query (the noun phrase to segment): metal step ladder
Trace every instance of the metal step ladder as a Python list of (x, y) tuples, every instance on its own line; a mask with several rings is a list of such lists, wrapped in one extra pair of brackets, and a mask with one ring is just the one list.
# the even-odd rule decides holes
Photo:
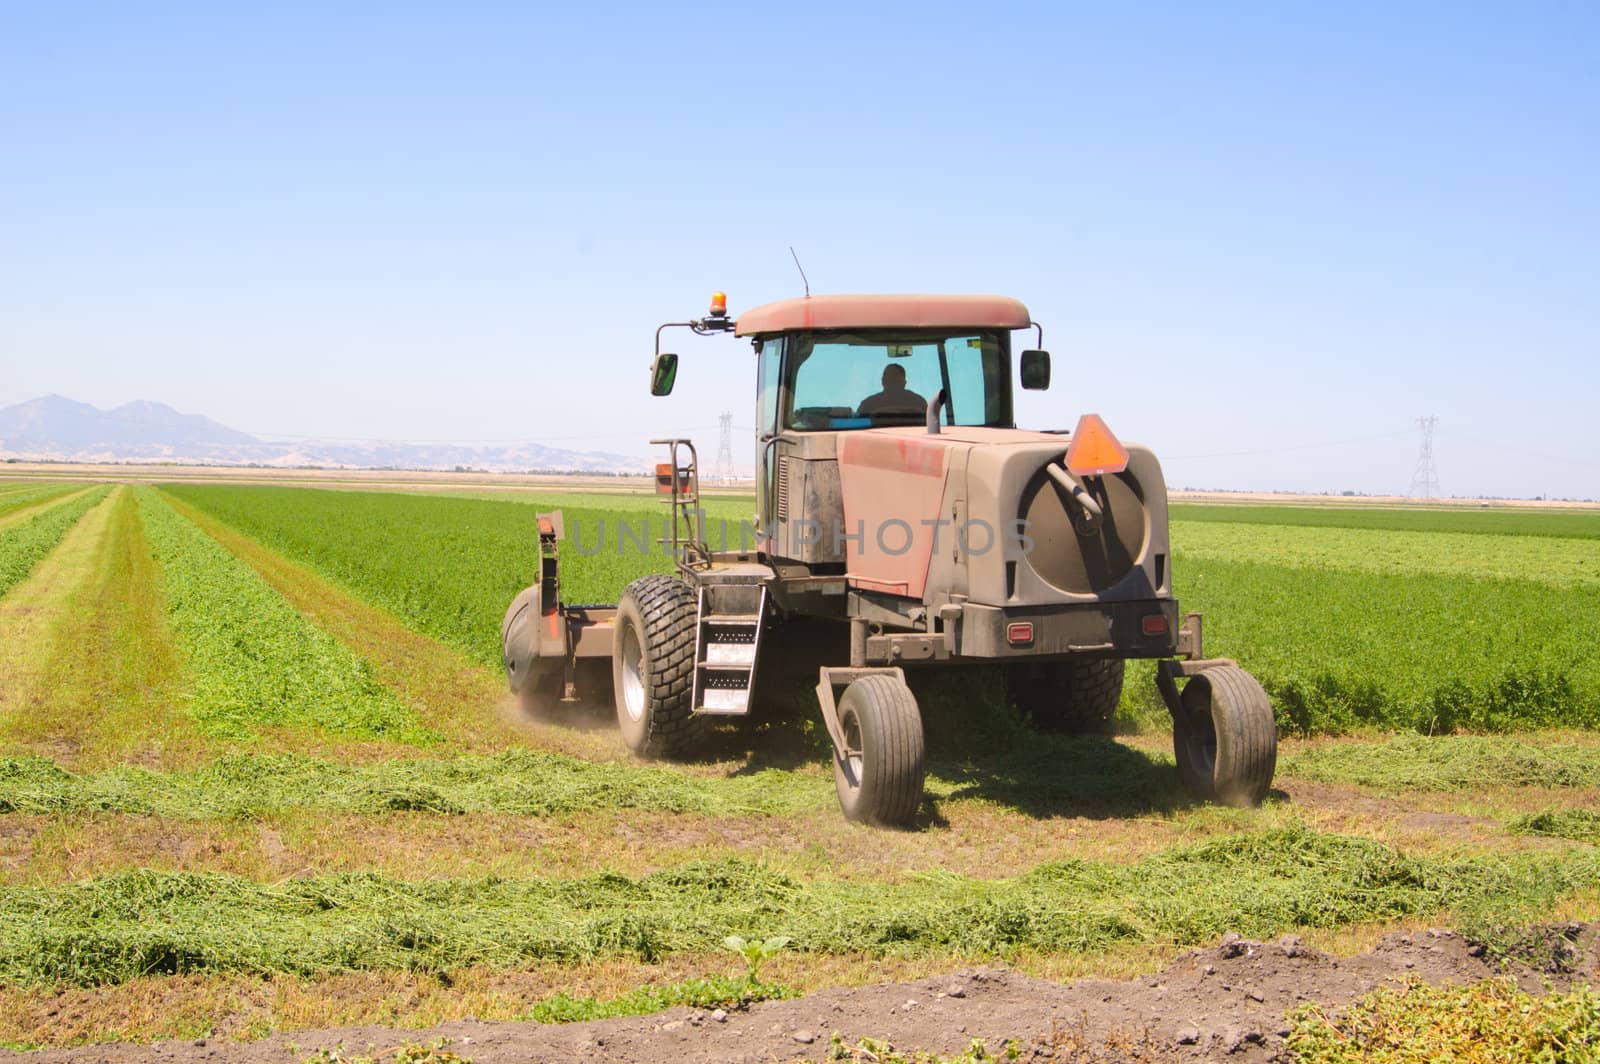
[(742, 715), (749, 712), (768, 589), (761, 583), (703, 583), (699, 589), (699, 606), (693, 703), (699, 713), (713, 715)]

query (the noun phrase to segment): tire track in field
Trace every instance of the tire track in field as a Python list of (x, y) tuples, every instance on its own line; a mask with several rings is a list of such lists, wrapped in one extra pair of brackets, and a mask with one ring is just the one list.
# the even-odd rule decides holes
[(162, 490), (161, 499), (246, 564), (307, 619), (371, 665), (378, 680), (416, 710), (425, 726), (446, 736), (452, 749), (461, 752), (492, 752), (512, 746), (529, 745), (590, 760), (609, 761), (625, 755), (619, 741), (610, 735), (590, 734), (526, 719), (515, 712), (502, 680), (459, 651), (408, 628), (390, 614), (349, 595), (322, 578)]
[[(0, 600), (0, 730), (6, 748), (12, 747), (11, 731), (47, 704), (54, 694), (46, 680), (50, 670), (54, 630), (75, 607), (83, 587), (94, 578), (96, 555), (105, 537), (116, 497), (127, 489), (117, 488), (104, 500), (92, 508), (67, 531), (58, 545)], [(57, 504), (64, 504), (83, 493), (75, 493)], [(70, 755), (73, 750), (62, 749), (49, 752)]]
[(85, 546), (87, 571), (52, 624), (35, 671), (34, 694), (25, 711), (0, 717), (0, 741), (7, 752), (25, 751), (47, 755), (79, 768), (105, 766), (128, 760), (149, 764), (170, 763), (175, 752), (193, 746), (197, 738), (189, 721), (178, 712), (182, 702), (181, 667), (165, 617), (158, 570), (146, 540), (133, 491), (120, 486), (105, 502), (93, 543)]

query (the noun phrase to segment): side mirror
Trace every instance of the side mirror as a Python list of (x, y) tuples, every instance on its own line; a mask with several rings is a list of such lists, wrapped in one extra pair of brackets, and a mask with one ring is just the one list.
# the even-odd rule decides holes
[(1026, 390), (1044, 390), (1049, 388), (1051, 374), (1050, 353), (1042, 350), (1026, 350), (1021, 353), (1020, 371), (1021, 387)]
[(678, 363), (678, 356), (673, 353), (660, 353), (655, 356), (651, 369), (651, 384), (650, 389), (653, 396), (669, 396), (673, 390)]

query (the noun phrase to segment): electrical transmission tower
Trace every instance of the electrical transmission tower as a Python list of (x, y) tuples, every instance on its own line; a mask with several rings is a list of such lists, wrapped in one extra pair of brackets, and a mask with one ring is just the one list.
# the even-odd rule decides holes
[(1433, 454), (1433, 437), (1438, 418), (1434, 416), (1420, 417), (1416, 422), (1421, 432), (1421, 440), (1419, 453), (1409, 491), (1409, 497), (1414, 498), (1430, 499), (1438, 496), (1439, 490), (1438, 473)]
[(715, 465), (716, 475), (722, 484), (731, 484), (734, 480), (734, 470), (732, 450), (732, 425), (733, 413), (725, 412), (719, 416), (720, 440)]

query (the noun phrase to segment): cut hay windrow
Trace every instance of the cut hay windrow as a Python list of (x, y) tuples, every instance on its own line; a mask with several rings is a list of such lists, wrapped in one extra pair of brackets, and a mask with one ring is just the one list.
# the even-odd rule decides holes
[(140, 511), (151, 548), (161, 568), (169, 621), (185, 664), (189, 690), (188, 711), (201, 731), (217, 738), (250, 739), (267, 727), (314, 729), (335, 736), (428, 745), (440, 738), (417, 723), (416, 714), (373, 678), (370, 666), (308, 621), (242, 562), (166, 505), (150, 489), (138, 489)]
[(47, 508), (16, 525), (0, 530), (0, 596), (24, 580), (36, 565), (57, 546), (72, 526), (105, 497), (111, 489), (106, 486), (85, 492), (80, 496)]
[(491, 756), (468, 756), (447, 760), (403, 758), (364, 764), (338, 763), (291, 754), (243, 754), (224, 757), (185, 772), (162, 772), (128, 764), (95, 774), (76, 775), (41, 757), (0, 758), (0, 813), (53, 814), (108, 812), (156, 815), (175, 819), (248, 818), (289, 810), (376, 814), (400, 811), (423, 811), (449, 815), (479, 813), (542, 816), (615, 808), (736, 815), (786, 813), (830, 805), (834, 800), (831, 782), (821, 776), (771, 770), (723, 780), (694, 777), (670, 769), (633, 764), (598, 764), (544, 751), (514, 750)]
[(1409, 856), (1373, 841), (1291, 827), (1255, 835), (1231, 836), (1119, 866), (1073, 861), (1042, 865), (1010, 880), (977, 880), (933, 872), (895, 883), (797, 880), (760, 864), (735, 859), (687, 864), (636, 879), (605, 872), (580, 880), (400, 880), (372, 874), (328, 875), (269, 884), (212, 874), (127, 872), (62, 887), (0, 889), (0, 985), (107, 984), (159, 973), (319, 974), (359, 969), (452, 970), (472, 966), (510, 968), (545, 960), (573, 961), (607, 957), (656, 958), (675, 951), (716, 951), (727, 934), (785, 936), (799, 952), (1002, 956), (1018, 951), (1096, 953), (1132, 943), (1193, 944), (1214, 939), (1229, 929), (1260, 938), (1304, 927), (1332, 928), (1493, 904), (1497, 912), (1534, 911), (1566, 893), (1600, 882), (1600, 867), (1592, 857), (1438, 860)]
[(1424, 737), (1416, 735), (1398, 735), (1380, 743), (1338, 742), (1319, 745), (1285, 755), (1279, 762), (1279, 775), (1321, 782), (1348, 783), (1388, 791), (1453, 791), (1503, 787), (1571, 788), (1600, 786), (1600, 745), (1553, 741), (1536, 745), (1520, 739), (1473, 736)]
[[(831, 780), (824, 772), (796, 772), (773, 768), (716, 777), (630, 761), (599, 763), (549, 751), (515, 749), (488, 756), (468, 755), (445, 759), (403, 758), (363, 763), (344, 763), (285, 753), (235, 753), (183, 771), (160, 771), (138, 765), (121, 765), (94, 773), (73, 773), (42, 756), (0, 758), (0, 813), (46, 815), (104, 812), (157, 815), (174, 819), (249, 818), (297, 809), (374, 815), (392, 811), (550, 816), (600, 809), (634, 809), (714, 815), (785, 815), (832, 806), (836, 800)], [(972, 798), (1041, 815), (1112, 815), (1174, 812), (1189, 805), (1171, 758), (1102, 737), (1039, 735), (1012, 721), (1012, 736), (981, 760), (942, 754), (933, 760), (926, 793), (935, 801)]]

